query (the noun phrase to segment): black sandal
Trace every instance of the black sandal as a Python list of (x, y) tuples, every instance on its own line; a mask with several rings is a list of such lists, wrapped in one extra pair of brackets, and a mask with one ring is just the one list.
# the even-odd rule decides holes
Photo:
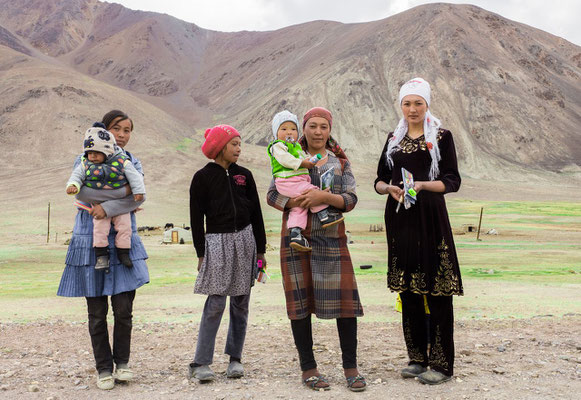
[(320, 391), (321, 390), (326, 391), (331, 389), (331, 387), (330, 386), (320, 387), (315, 386), (320, 383), (320, 382), (329, 384), (327, 380), (324, 376), (320, 375), (315, 375), (303, 380), (303, 383), (309, 388), (316, 391)]
[[(350, 391), (356, 392), (360, 392), (366, 390), (367, 384), (365, 378), (361, 375), (356, 375), (358, 376), (348, 377), (346, 378), (348, 387)], [(362, 382), (364, 386), (358, 387), (353, 387), (353, 385), (357, 382)]]

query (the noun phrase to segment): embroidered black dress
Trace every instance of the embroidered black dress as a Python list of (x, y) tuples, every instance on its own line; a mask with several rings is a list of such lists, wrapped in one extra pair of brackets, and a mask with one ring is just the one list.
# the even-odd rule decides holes
[[(444, 194), (450, 192), (455, 192), (459, 189), (461, 181), (457, 166), (456, 153), (451, 131), (440, 129), (437, 136), (441, 159), (439, 165), (439, 175), (435, 180), (441, 180), (445, 184), (445, 193), (437, 193), (422, 190), (418, 195), (416, 203), (406, 210), (403, 204), (396, 214), (397, 201), (388, 195), (385, 213), (385, 219), (388, 248), (388, 273), (387, 282), (390, 289), (397, 292), (409, 291), (418, 294), (428, 294), (435, 296), (462, 295), (463, 291), (458, 261), (444, 198)], [(386, 161), (387, 144), (394, 133), (390, 133), (382, 152), (378, 166), (376, 183), (380, 181), (403, 187), (401, 169), (403, 167), (412, 173), (415, 181), (428, 181), (431, 159), (424, 136), (414, 139), (405, 136), (400, 143), (400, 149), (392, 154), (394, 165), (392, 169)]]

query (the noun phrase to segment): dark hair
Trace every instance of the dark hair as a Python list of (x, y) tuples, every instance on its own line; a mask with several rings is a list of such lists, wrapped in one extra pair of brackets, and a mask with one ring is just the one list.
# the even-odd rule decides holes
[(129, 120), (131, 124), (131, 130), (132, 132), (134, 127), (132, 119), (127, 115), (127, 114), (122, 111), (118, 110), (112, 110), (110, 111), (104, 115), (101, 122), (106, 126), (106, 129), (110, 129), (113, 122), (120, 122), (125, 120)]

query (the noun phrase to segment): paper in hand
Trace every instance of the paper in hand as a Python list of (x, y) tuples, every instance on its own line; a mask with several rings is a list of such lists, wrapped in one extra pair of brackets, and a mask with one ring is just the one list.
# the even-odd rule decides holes
[(332, 168), (322, 173), (320, 179), (320, 190), (324, 190), (328, 188), (333, 188), (334, 174), (334, 169)]
[(408, 171), (402, 167), (401, 169), (404, 188), (403, 187), (404, 193), (404, 205), (405, 209), (409, 209), (415, 203), (417, 199), (416, 197), (416, 193), (414, 189), (414, 181), (412, 173)]

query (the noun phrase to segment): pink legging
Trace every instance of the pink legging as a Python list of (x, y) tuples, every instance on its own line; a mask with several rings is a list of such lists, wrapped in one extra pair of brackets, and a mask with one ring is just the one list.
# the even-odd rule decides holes
[[(292, 198), (301, 195), (303, 191), (313, 188), (318, 190), (319, 188), (311, 184), (310, 176), (305, 174), (289, 178), (275, 178), (275, 185), (278, 192), (283, 195)], [(290, 209), (289, 216), (287, 223), (287, 227), (290, 228), (298, 227), (305, 230), (307, 223), (307, 209), (300, 207), (294, 207)], [(310, 208), (311, 213), (316, 213), (328, 207), (327, 203), (318, 206)]]
[(114, 225), (114, 228), (117, 233), (115, 239), (115, 246), (118, 248), (127, 249), (131, 248), (131, 239), (132, 231), (130, 214), (126, 213), (111, 218), (93, 219), (93, 242), (94, 247), (108, 247), (108, 236), (110, 231), (111, 221)]

